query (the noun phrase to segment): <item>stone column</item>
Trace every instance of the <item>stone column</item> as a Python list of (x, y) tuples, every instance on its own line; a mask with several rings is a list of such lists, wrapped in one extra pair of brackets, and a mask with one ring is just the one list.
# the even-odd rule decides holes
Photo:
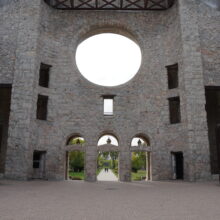
[(31, 124), (33, 107), (36, 103), (34, 97), (35, 82), (36, 74), (38, 74), (37, 61), (37, 50), (39, 34), (39, 29), (41, 14), (41, 0), (20, 0), (19, 3), (20, 10), (19, 29), (17, 35), (17, 45), (15, 67), (13, 85), (12, 89), (11, 110), (9, 122), (9, 133), (5, 175), (7, 178), (24, 179), (28, 179), (28, 171), (31, 167), (33, 155), (29, 148), (30, 146)]
[(85, 154), (85, 171), (84, 169), (85, 175), (85, 180), (91, 182), (95, 182), (97, 179), (96, 173), (97, 167), (97, 150), (96, 146), (94, 147), (90, 147), (89, 145), (86, 149)]
[(200, 48), (200, 42), (198, 25), (197, 6), (196, 0), (179, 0), (179, 11), (182, 42), (182, 50), (180, 66), (180, 71), (184, 79), (184, 90), (181, 96), (182, 109), (186, 117), (185, 121), (188, 140), (188, 149), (184, 159), (186, 166), (186, 178), (191, 181), (210, 178), (209, 146), (208, 140), (207, 125), (205, 106), (205, 92), (203, 78), (203, 68)]
[(119, 180), (123, 182), (130, 182), (131, 180), (131, 152), (129, 151), (120, 151), (119, 158)]

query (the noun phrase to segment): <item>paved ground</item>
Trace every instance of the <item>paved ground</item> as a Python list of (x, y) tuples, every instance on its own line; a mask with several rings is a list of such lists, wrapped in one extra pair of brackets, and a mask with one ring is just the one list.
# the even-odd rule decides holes
[(113, 170), (108, 169), (108, 172), (105, 172), (103, 168), (97, 177), (97, 180), (100, 181), (118, 181), (118, 179), (112, 171)]
[(40, 181), (20, 182), (6, 181), (0, 180), (0, 219), (3, 220), (94, 220), (135, 220), (139, 219), (144, 220), (220, 220), (220, 186), (216, 183), (196, 183), (174, 182), (152, 182), (132, 183), (106, 182), (88, 183), (80, 181), (66, 181), (60, 182)]

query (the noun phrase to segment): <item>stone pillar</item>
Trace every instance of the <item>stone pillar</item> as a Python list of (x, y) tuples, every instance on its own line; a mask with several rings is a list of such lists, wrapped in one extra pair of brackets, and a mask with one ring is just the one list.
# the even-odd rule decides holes
[(85, 155), (85, 171), (84, 169), (85, 175), (85, 180), (91, 182), (95, 182), (97, 179), (96, 173), (97, 167), (97, 150), (96, 146), (94, 147), (90, 147), (90, 146), (86, 148)]
[(28, 172), (32, 165), (32, 153), (30, 149), (31, 121), (32, 119), (33, 107), (36, 103), (34, 98), (35, 80), (38, 71), (37, 64), (37, 49), (39, 34), (39, 29), (41, 14), (41, 0), (20, 0), (19, 3), (20, 10), (19, 27), (17, 35), (17, 45), (14, 77), (12, 89), (11, 110), (9, 122), (9, 133), (5, 175), (7, 178), (22, 179), (28, 179)]
[(129, 151), (120, 151), (119, 156), (119, 180), (123, 182), (130, 182), (131, 180), (131, 152)]
[(209, 147), (208, 140), (207, 124), (205, 106), (205, 92), (203, 78), (203, 68), (200, 48), (200, 42), (198, 25), (197, 6), (196, 0), (179, 0), (179, 11), (182, 42), (182, 59), (180, 63), (180, 73), (183, 74), (184, 82), (184, 90), (181, 95), (182, 109), (186, 117), (185, 121), (188, 140), (188, 149), (184, 159), (186, 167), (186, 178), (191, 181), (206, 179), (210, 177)]

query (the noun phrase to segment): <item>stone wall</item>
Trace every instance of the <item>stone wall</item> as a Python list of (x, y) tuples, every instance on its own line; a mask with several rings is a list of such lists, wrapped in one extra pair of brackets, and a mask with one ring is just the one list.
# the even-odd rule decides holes
[[(96, 181), (97, 142), (100, 136), (107, 133), (113, 134), (119, 139), (120, 159), (120, 180), (129, 182), (130, 178), (131, 139), (137, 134), (142, 133), (149, 137), (152, 151), (152, 180), (172, 179), (171, 156), (171, 151), (182, 151), (184, 155), (184, 161), (185, 179), (190, 180), (209, 179), (209, 155), (207, 131), (205, 109), (203, 70), (200, 48), (198, 17), (195, 1), (180, 0), (170, 9), (166, 11), (126, 12), (104, 11), (60, 11), (51, 8), (42, 1), (36, 0), (27, 5), (27, 0), (20, 0), (22, 16), (19, 21), (18, 43), (16, 57), (10, 123), (6, 177), (15, 178), (30, 178), (33, 172), (32, 168), (33, 150), (46, 151), (46, 178), (51, 179), (65, 179), (65, 169), (66, 151), (72, 149), (65, 147), (67, 138), (74, 134), (79, 134), (85, 138), (86, 165), (86, 179), (90, 181)], [(138, 43), (142, 51), (142, 65), (136, 76), (128, 83), (115, 87), (104, 87), (95, 85), (87, 81), (78, 71), (75, 61), (75, 54), (77, 46), (84, 38), (102, 32), (108, 32), (119, 33), (132, 38)], [(181, 107), (181, 123), (171, 125), (169, 119), (168, 98), (180, 95)], [(38, 94), (49, 96), (48, 113), (48, 121), (36, 120), (36, 106)], [(168, 91), (166, 66), (179, 63), (179, 88)], [(40, 62), (52, 65), (50, 76), (49, 88), (43, 88), (38, 86)], [(101, 96), (106, 94), (115, 95), (114, 102), (114, 116), (109, 117), (103, 116), (103, 100)]]
[(220, 67), (220, 63), (219, 59), (220, 55), (220, 39), (219, 35), (220, 29), (220, 11), (215, 8), (212, 8), (208, 6), (201, 2), (198, 6), (199, 26), (199, 31), (201, 43), (201, 51), (203, 63), (204, 73), (204, 82), (206, 86), (220, 86), (220, 76), (219, 71)]
[(17, 37), (19, 21), (19, 2), (15, 0), (9, 0), (7, 1), (1, 1), (0, 8), (0, 62), (0, 83), (7, 83), (11, 84), (13, 80), (14, 68), (16, 58), (15, 53), (16, 53), (17, 41)]
[[(124, 12), (66, 12), (54, 10), (46, 6), (42, 21), (41, 44), (39, 66), (41, 61), (52, 65), (49, 90), (38, 87), (38, 93), (49, 96), (49, 103), (48, 122), (36, 121), (37, 135), (33, 137), (34, 149), (47, 150), (47, 167), (48, 177), (62, 179), (65, 171), (65, 143), (67, 136), (78, 132), (86, 139), (87, 175), (89, 180), (94, 180), (97, 152), (97, 142), (100, 134), (111, 132), (119, 138), (120, 152), (120, 171), (121, 181), (130, 177), (130, 142), (133, 136), (139, 133), (143, 133), (149, 136), (152, 144), (152, 157), (153, 179), (171, 179), (170, 151), (187, 151), (183, 124), (169, 125), (168, 98), (179, 94), (181, 90), (167, 91), (167, 75), (165, 66), (178, 62), (180, 54), (180, 35), (175, 33), (180, 33), (177, 5), (170, 10), (162, 13), (148, 12), (130, 13), (128, 18)], [(126, 84), (115, 88), (106, 88), (94, 85), (83, 78), (77, 69), (74, 57), (78, 43), (91, 32), (98, 33), (106, 30), (132, 36), (138, 43), (142, 49), (143, 59), (141, 69), (135, 78)], [(101, 95), (112, 94), (116, 95), (114, 102), (114, 117), (110, 118), (104, 117), (102, 111), (103, 106)]]

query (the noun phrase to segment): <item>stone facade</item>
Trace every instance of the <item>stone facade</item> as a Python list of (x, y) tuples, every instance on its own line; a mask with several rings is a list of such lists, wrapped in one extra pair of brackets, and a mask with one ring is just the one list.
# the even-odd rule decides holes
[[(202, 180), (207, 180), (211, 178), (210, 165), (210, 152), (208, 140), (207, 123), (205, 107), (205, 85), (211, 85), (220, 86), (219, 69), (219, 22), (220, 12), (197, 0), (178, 0), (170, 9), (163, 11), (144, 11), (134, 12), (110, 11), (67, 11), (57, 10), (49, 6), (42, 0), (12, 0), (3, 2), (0, 6), (0, 28), (0, 84), (12, 83), (11, 109), (10, 114), (7, 152), (4, 177), (18, 179), (28, 179), (33, 177), (33, 150), (46, 151), (45, 178), (61, 180), (65, 179), (66, 161), (66, 151), (75, 150), (74, 146), (66, 146), (67, 139), (76, 133), (85, 138), (86, 142), (82, 149), (86, 155), (85, 172), (87, 181), (96, 181), (96, 164), (98, 149), (97, 144), (99, 137), (103, 134), (114, 134), (119, 141), (120, 163), (119, 177), (121, 181), (130, 181), (131, 171), (131, 139), (138, 134), (144, 134), (150, 141), (152, 180), (165, 180), (172, 179), (171, 152), (183, 152), (184, 158), (184, 178), (189, 181)], [(88, 81), (79, 73), (75, 61), (75, 52), (79, 43), (87, 37), (104, 32), (119, 33), (136, 41), (142, 50), (142, 64), (139, 71), (135, 77), (127, 83), (116, 87), (104, 87), (93, 84)], [(181, 123), (175, 124), (170, 124), (168, 98), (180, 96), (181, 110)], [(48, 111), (47, 121), (36, 120), (36, 110), (38, 94), (49, 96)], [(169, 91), (166, 66), (176, 63), (179, 67), (179, 87)], [(43, 88), (38, 85), (40, 63), (45, 63), (51, 65), (49, 88)], [(109, 117), (103, 116), (103, 102), (102, 95), (114, 95), (114, 116)]]

